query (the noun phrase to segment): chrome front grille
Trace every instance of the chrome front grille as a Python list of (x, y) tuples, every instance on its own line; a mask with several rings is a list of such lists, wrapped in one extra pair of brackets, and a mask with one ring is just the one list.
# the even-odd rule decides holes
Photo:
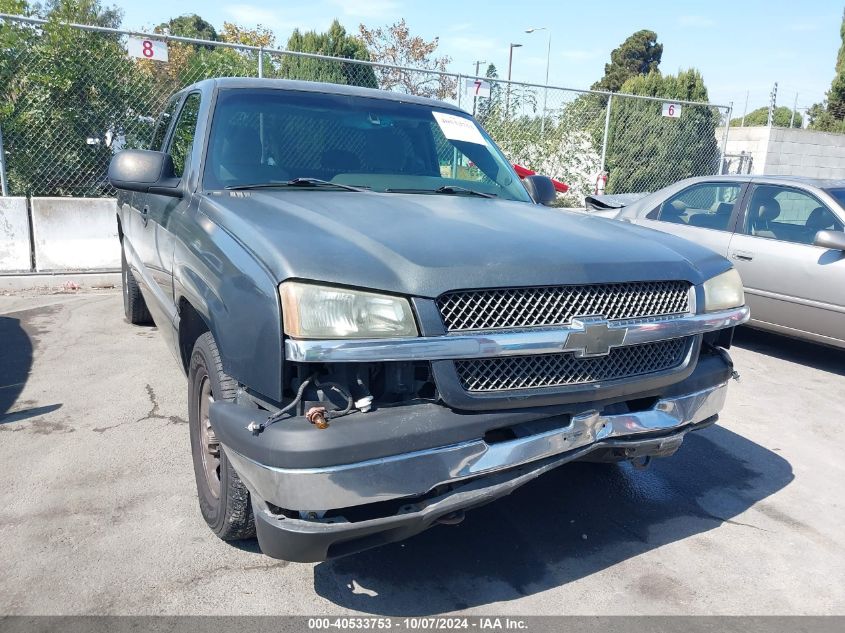
[(601, 284), (457, 291), (444, 294), (436, 301), (446, 329), (451, 332), (456, 331), (483, 330), (565, 325), (580, 316), (601, 316), (609, 320), (659, 317), (687, 313), (689, 309), (689, 283), (682, 281), (656, 281)]
[(680, 365), (684, 360), (690, 338), (679, 338), (670, 340), (611, 349), (608, 355), (598, 357), (578, 358), (572, 353), (525, 356), (515, 356), (455, 361), (455, 367), (462, 386), (468, 392), (485, 392), (567, 386), (629, 378), (672, 369)]

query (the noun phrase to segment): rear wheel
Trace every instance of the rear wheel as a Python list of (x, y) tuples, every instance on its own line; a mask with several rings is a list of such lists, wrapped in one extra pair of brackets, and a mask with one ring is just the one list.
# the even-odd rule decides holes
[(132, 272), (129, 267), (123, 248), (123, 244), (121, 244), (121, 259), (123, 300), (125, 316), (129, 323), (137, 325), (151, 324), (152, 319), (140, 290), (139, 286)]
[(214, 533), (223, 540), (235, 540), (255, 537), (255, 528), (249, 493), (231, 465), (210, 424), (209, 417), (210, 405), (217, 400), (234, 400), (237, 386), (234, 380), (223, 372), (219, 352), (211, 332), (206, 332), (197, 339), (191, 356), (189, 370), (189, 420), (192, 455), (200, 508), (203, 517)]

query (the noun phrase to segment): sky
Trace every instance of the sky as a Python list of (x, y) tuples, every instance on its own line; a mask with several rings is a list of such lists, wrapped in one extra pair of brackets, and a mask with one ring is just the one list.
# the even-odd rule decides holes
[[(282, 48), (293, 28), (325, 30), (335, 17), (350, 31), (357, 33), (360, 22), (370, 27), (390, 24), (404, 17), (412, 33), (428, 39), (439, 38), (438, 54), (451, 56), (450, 71), (473, 74), (476, 60), (495, 63), (501, 77), (506, 75), (510, 42), (523, 45), (514, 50), (512, 76), (514, 80), (542, 83), (545, 76), (549, 33), (551, 37), (549, 76), (551, 85), (586, 89), (601, 76), (612, 51), (630, 34), (642, 28), (654, 30), (664, 47), (660, 70), (665, 74), (692, 67), (701, 70), (712, 102), (732, 106), (735, 117), (752, 110), (766, 104), (774, 82), (778, 83), (778, 105), (791, 107), (796, 99), (799, 109), (822, 100), (833, 76), (836, 54), (841, 42), (839, 32), (843, 10), (843, 0), (699, 0), (628, 1), (622, 0), (535, 0), (519, 3), (496, 0), (310, 0), (306, 3), (288, 0), (235, 0), (231, 2), (144, 0), (103, 0), (124, 9), (124, 28), (144, 30), (179, 14), (197, 13), (219, 28), (225, 20), (249, 27), (260, 23), (275, 30), (278, 46)], [(546, 27), (546, 31), (524, 32), (531, 27)]]

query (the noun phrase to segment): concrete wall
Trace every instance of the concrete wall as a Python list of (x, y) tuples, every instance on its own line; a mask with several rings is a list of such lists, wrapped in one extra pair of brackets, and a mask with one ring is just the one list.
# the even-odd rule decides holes
[(18, 198), (0, 197), (0, 272), (29, 271), (31, 267), (30, 231), (26, 197)]
[[(728, 155), (738, 155), (744, 152), (751, 155), (753, 158), (751, 174), (764, 174), (769, 145), (770, 127), (733, 127), (729, 129), (725, 152)], [(717, 128), (716, 137), (720, 143), (724, 136), (724, 128)]]
[(815, 178), (838, 179), (845, 179), (845, 135), (801, 129), (772, 128), (765, 165), (765, 173), (773, 175), (796, 175)]
[(44, 198), (31, 198), (33, 240), (35, 249), (35, 271), (112, 270), (120, 267), (120, 255), (114, 199)]
[[(787, 175), (820, 178), (845, 179), (845, 134), (838, 134), (801, 129), (755, 127), (730, 128), (726, 148), (726, 155), (737, 155), (744, 151), (753, 157), (752, 174)], [(716, 137), (721, 141), (724, 131), (723, 127), (716, 130)]]

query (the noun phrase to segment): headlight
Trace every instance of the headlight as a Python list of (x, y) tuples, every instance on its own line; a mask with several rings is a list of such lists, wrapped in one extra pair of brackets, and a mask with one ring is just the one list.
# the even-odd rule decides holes
[(704, 292), (704, 303), (705, 313), (739, 307), (745, 304), (743, 285), (739, 273), (733, 268), (704, 282), (703, 286)]
[(297, 282), (283, 282), (280, 287), (285, 333), (297, 338), (379, 338), (413, 336), (418, 334), (409, 302), (404, 298), (361, 291)]

